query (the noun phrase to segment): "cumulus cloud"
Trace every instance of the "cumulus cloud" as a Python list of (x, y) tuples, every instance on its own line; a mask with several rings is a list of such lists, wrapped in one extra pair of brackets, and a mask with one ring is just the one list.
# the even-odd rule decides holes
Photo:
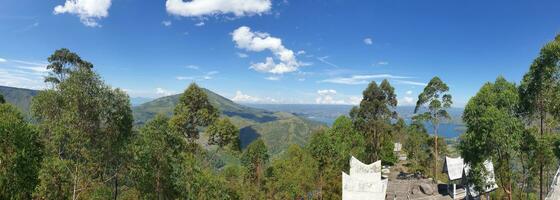
[(240, 91), (236, 91), (236, 95), (232, 98), (232, 101), (246, 103), (278, 103), (279, 101), (273, 98), (268, 97), (262, 98), (257, 97), (248, 95), (243, 93)]
[(197, 17), (221, 15), (228, 14), (232, 14), (237, 17), (247, 16), (264, 13), (270, 10), (272, 5), (271, 0), (192, 0), (188, 1), (180, 0), (166, 0), (166, 9), (169, 14), (187, 17)]
[(342, 99), (337, 97), (337, 91), (332, 89), (327, 89), (323, 90), (318, 90), (317, 93), (318, 97), (314, 101), (318, 104), (358, 104), (361, 99), (357, 97), (353, 96), (350, 97), (345, 100)]
[(172, 24), (172, 22), (170, 21), (162, 21), (162, 24), (167, 27), (171, 26)]
[(399, 104), (404, 105), (414, 105), (414, 98), (409, 96), (405, 96), (399, 103)]
[(371, 80), (378, 79), (406, 79), (411, 77), (399, 76), (398, 76), (387, 74), (374, 74), (370, 75), (354, 75), (350, 77), (339, 77), (318, 81), (321, 82), (333, 83), (351, 85), (368, 84)]
[(169, 96), (174, 94), (176, 92), (162, 88), (158, 88), (160, 87), (156, 88), (156, 94), (159, 96)]
[(233, 31), (232, 35), (232, 39), (236, 44), (237, 48), (243, 49), (249, 51), (260, 52), (268, 49), (275, 56), (276, 60), (272, 57), (267, 57), (265, 62), (256, 63), (252, 64), (250, 68), (260, 72), (276, 74), (280, 74), (297, 71), (299, 67), (307, 65), (298, 61), (293, 51), (284, 47), (280, 38), (273, 37), (268, 34), (269, 33), (253, 32), (249, 27), (243, 26)]
[(77, 15), (80, 19), (83, 24), (90, 27), (98, 27), (100, 26), (97, 21), (102, 18), (108, 17), (108, 11), (111, 5), (111, 0), (66, 0), (65, 5), (59, 5), (54, 8), (54, 14), (61, 14), (65, 13)]
[(373, 44), (373, 40), (370, 38), (366, 38), (362, 41), (367, 45), (372, 45)]

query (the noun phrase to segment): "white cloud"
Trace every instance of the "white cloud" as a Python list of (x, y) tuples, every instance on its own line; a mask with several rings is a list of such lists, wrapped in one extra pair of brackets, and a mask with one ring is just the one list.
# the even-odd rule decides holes
[(321, 82), (333, 83), (342, 84), (353, 85), (364, 84), (368, 84), (371, 80), (376, 79), (406, 79), (411, 77), (399, 76), (398, 76), (387, 74), (374, 74), (372, 75), (354, 75), (350, 77), (339, 77), (318, 81)]
[(265, 62), (256, 63), (252, 64), (250, 68), (260, 72), (263, 72), (275, 74), (280, 74), (297, 71), (299, 67), (307, 65), (299, 62), (296, 58), (293, 51), (284, 47), (280, 38), (272, 37), (268, 33), (252, 32), (250, 28), (245, 26), (241, 26), (232, 33), (232, 39), (236, 44), (237, 48), (244, 49), (248, 51), (260, 52), (261, 51), (267, 50), (271, 51), (279, 62), (277, 63), (274, 58), (270, 57), (266, 58)]
[(405, 96), (399, 103), (401, 105), (414, 105), (414, 98), (409, 96)]
[(296, 54), (297, 55), (302, 55), (307, 53), (303, 50), (299, 50)]
[(359, 105), (362, 99), (362, 97), (355, 96), (351, 96), (349, 99), (349, 104), (354, 105)]
[(406, 91), (407, 96), (408, 95), (411, 95), (413, 93), (411, 92), (413, 91), (410, 90)]
[[(214, 75), (218, 74), (220, 72), (218, 71), (210, 71), (203, 74), (204, 75), (194, 76), (177, 76), (176, 79), (179, 80), (191, 80), (198, 81), (209, 80), (213, 79)], [(196, 69), (198, 69), (197, 67)]]
[(111, 0), (66, 0), (65, 5), (59, 5), (54, 8), (54, 14), (64, 14), (62, 13), (74, 14), (78, 16), (83, 24), (90, 27), (99, 27), (97, 20), (104, 18), (108, 16), (108, 11), (111, 5)]
[(236, 91), (236, 95), (232, 98), (232, 101), (246, 103), (277, 103), (281, 102), (273, 98), (267, 97), (262, 98), (248, 95), (246, 94), (244, 94), (240, 91)]
[(189, 69), (198, 70), (199, 68), (199, 66), (195, 65), (186, 65), (188, 66), (184, 66)]
[(172, 22), (170, 21), (162, 21), (162, 24), (167, 27), (171, 26), (172, 24)]
[(169, 96), (175, 94), (176, 92), (169, 90), (168, 90), (161, 88), (157, 87), (159, 88), (156, 88), (156, 94), (159, 96)]
[(195, 24), (195, 26), (204, 26), (205, 24), (206, 23), (202, 21), (200, 22)]
[(344, 99), (337, 98), (337, 91), (332, 89), (327, 89), (323, 90), (318, 90), (317, 93), (317, 98), (315, 99), (315, 103), (320, 104), (358, 104), (361, 99), (357, 97), (353, 96), (350, 96), (347, 101), (343, 100)]
[(396, 83), (411, 85), (424, 86), (425, 86), (428, 84), (426, 83), (413, 81), (401, 80), (396, 80)]
[(339, 66), (330, 62), (329, 63), (326, 59), (330, 56), (324, 56), (322, 57), (318, 57), (317, 59), (323, 63), (324, 63), (331, 66), (336, 68), (340, 68)]
[(249, 56), (247, 54), (238, 52), (237, 55), (238, 57), (242, 58), (246, 58)]
[(280, 80), (280, 77), (276, 76), (271, 76), (264, 78), (267, 80), (276, 81)]
[(372, 45), (373, 44), (373, 40), (370, 38), (366, 38), (362, 41), (367, 45)]
[(336, 90), (328, 89), (326, 90), (319, 90), (316, 92), (320, 95), (336, 95), (337, 91), (336, 93)]
[(212, 16), (226, 14), (232, 14), (237, 17), (247, 16), (264, 13), (270, 10), (272, 5), (271, 0), (193, 0), (189, 1), (179, 0), (166, 0), (166, 9), (169, 14), (187, 17), (195, 17)]
[(376, 64), (381, 65), (387, 65), (390, 63), (386, 61), (381, 61)]
[(22, 88), (37, 89), (42, 89), (47, 86), (44, 82), (44, 76), (46, 76), (48, 71), (46, 68), (47, 63), (32, 62), (28, 61), (7, 59), (2, 58), (0, 62), (0, 85), (7, 86)]

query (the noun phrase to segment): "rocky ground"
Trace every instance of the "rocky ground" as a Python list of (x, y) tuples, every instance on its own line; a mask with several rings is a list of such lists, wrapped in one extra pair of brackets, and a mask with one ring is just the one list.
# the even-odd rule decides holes
[(389, 174), (387, 174), (389, 179), (387, 191), (387, 195), (386, 200), (452, 200), (451, 196), (447, 192), (447, 187), (445, 184), (441, 184), (437, 185), (430, 179), (413, 178), (403, 179), (397, 179), (398, 175), (402, 172), (406, 172), (406, 167), (403, 166), (404, 162), (401, 162), (395, 166), (391, 169)]

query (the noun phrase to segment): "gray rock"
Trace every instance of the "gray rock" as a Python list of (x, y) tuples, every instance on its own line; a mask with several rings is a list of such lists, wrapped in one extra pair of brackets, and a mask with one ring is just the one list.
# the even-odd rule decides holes
[(424, 183), (423, 183), (419, 185), (420, 188), (423, 193), (427, 195), (432, 195), (434, 192), (432, 187), (431, 186), (431, 185)]

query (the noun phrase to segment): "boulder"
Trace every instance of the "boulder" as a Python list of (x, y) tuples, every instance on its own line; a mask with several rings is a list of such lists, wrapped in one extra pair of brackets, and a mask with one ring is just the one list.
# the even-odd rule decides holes
[(419, 185), (420, 188), (423, 193), (427, 195), (432, 195), (434, 192), (432, 186), (426, 183), (423, 183)]

